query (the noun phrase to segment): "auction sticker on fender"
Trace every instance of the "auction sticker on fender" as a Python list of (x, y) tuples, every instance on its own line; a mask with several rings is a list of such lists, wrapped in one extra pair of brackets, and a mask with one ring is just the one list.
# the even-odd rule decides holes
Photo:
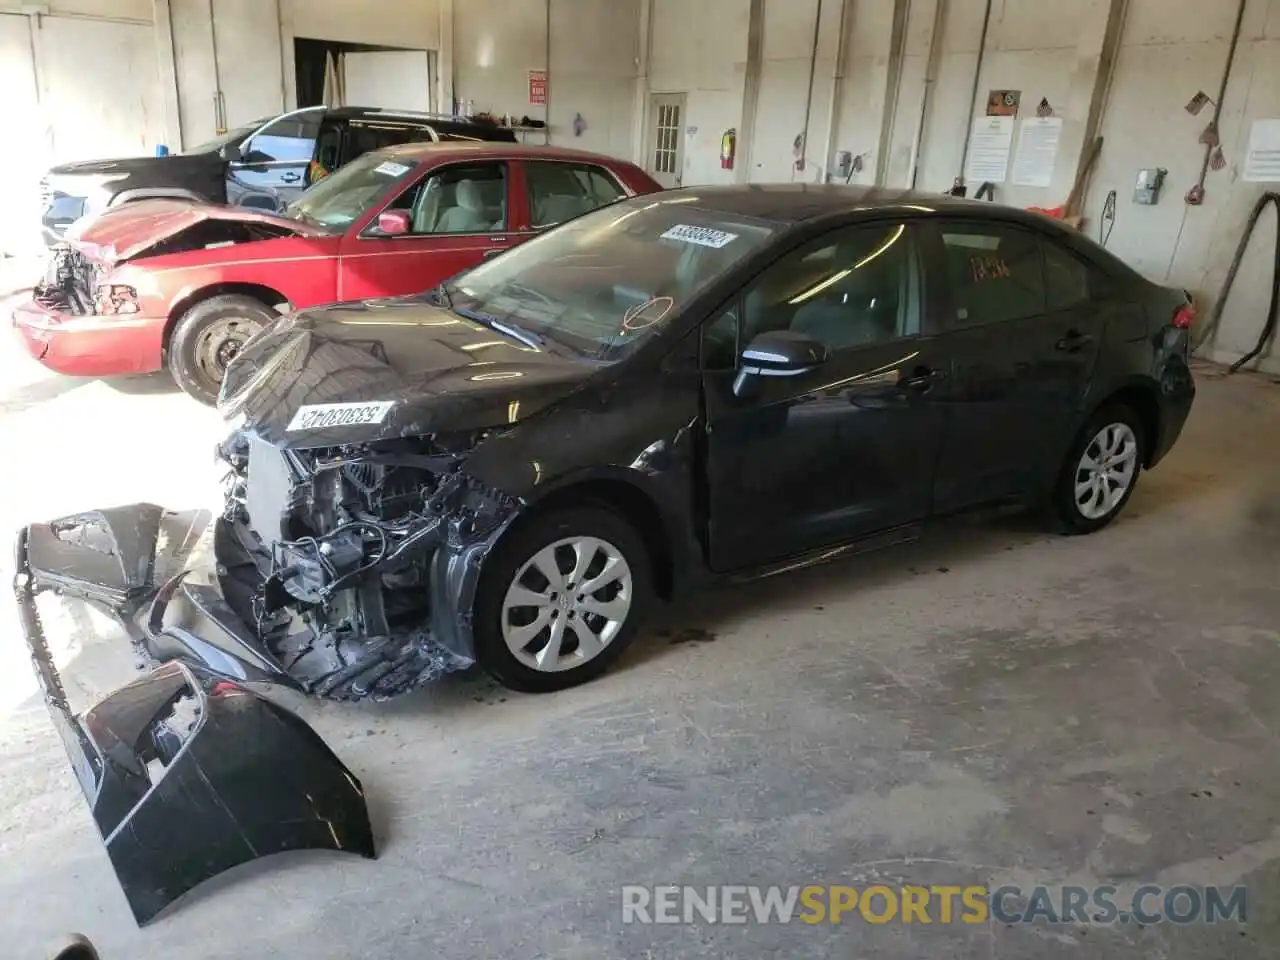
[(305, 405), (299, 408), (286, 428), (288, 432), (357, 425), (379, 424), (384, 420), (395, 403), (388, 401), (374, 401), (365, 403), (340, 403)]
[(679, 224), (674, 226), (662, 234), (661, 238), (675, 240), (718, 249), (726, 246), (736, 239), (739, 235), (710, 228)]

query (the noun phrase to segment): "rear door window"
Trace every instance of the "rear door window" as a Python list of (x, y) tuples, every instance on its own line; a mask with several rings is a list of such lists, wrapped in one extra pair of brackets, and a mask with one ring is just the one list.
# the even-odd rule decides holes
[(531, 225), (534, 229), (542, 229), (568, 220), (619, 199), (627, 194), (609, 172), (597, 165), (539, 161), (525, 161), (525, 167), (529, 198)]
[(945, 222), (939, 225), (944, 251), (944, 265), (955, 308), (952, 323), (961, 328), (1021, 319), (1045, 314), (1047, 295), (1043, 262), (1038, 238), (1028, 231), (1006, 224)]

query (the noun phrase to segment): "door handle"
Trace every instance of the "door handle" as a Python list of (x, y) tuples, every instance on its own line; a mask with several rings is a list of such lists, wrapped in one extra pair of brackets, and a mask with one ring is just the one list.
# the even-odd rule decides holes
[(1093, 343), (1095, 339), (1092, 335), (1084, 333), (1078, 330), (1073, 329), (1055, 343), (1055, 349), (1062, 352), (1076, 352)]
[(287, 172), (281, 175), (281, 181), (288, 183), (294, 183), (301, 179), (301, 175), (296, 172)]
[(502, 247), (488, 250), (483, 253), (483, 259), (490, 259), (505, 251), (508, 248)]
[(945, 374), (939, 370), (923, 367), (915, 369), (910, 376), (903, 378), (900, 382), (900, 386), (904, 389), (922, 393), (928, 391), (936, 383), (944, 379)]

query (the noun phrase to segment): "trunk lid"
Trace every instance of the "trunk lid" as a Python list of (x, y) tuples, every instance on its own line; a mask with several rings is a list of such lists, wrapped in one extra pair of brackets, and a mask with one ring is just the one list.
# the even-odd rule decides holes
[(199, 223), (210, 220), (271, 225), (304, 237), (325, 237), (333, 235), (323, 228), (274, 214), (242, 207), (228, 207), (176, 199), (157, 199), (132, 202), (110, 210), (100, 216), (79, 221), (66, 232), (66, 241), (87, 256), (101, 263), (113, 265), (138, 257), (152, 247)]

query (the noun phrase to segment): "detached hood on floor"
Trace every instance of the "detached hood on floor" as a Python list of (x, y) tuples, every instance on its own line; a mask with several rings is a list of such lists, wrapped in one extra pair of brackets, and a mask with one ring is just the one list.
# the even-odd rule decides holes
[(124, 204), (99, 216), (79, 221), (68, 230), (65, 239), (92, 259), (109, 264), (130, 260), (156, 245), (204, 221), (215, 220), (236, 223), (260, 224), (279, 229), (281, 236), (325, 237), (333, 235), (322, 228), (275, 214), (248, 208), (222, 206), (178, 199), (155, 199)]
[(600, 365), (540, 346), (532, 346), (488, 326), (431, 304), (424, 296), (341, 304), (284, 318), (248, 344), (227, 370), (220, 406), (224, 416), (276, 446), (305, 449), (456, 431), (480, 430), (517, 422), (566, 396), (600, 369)]

